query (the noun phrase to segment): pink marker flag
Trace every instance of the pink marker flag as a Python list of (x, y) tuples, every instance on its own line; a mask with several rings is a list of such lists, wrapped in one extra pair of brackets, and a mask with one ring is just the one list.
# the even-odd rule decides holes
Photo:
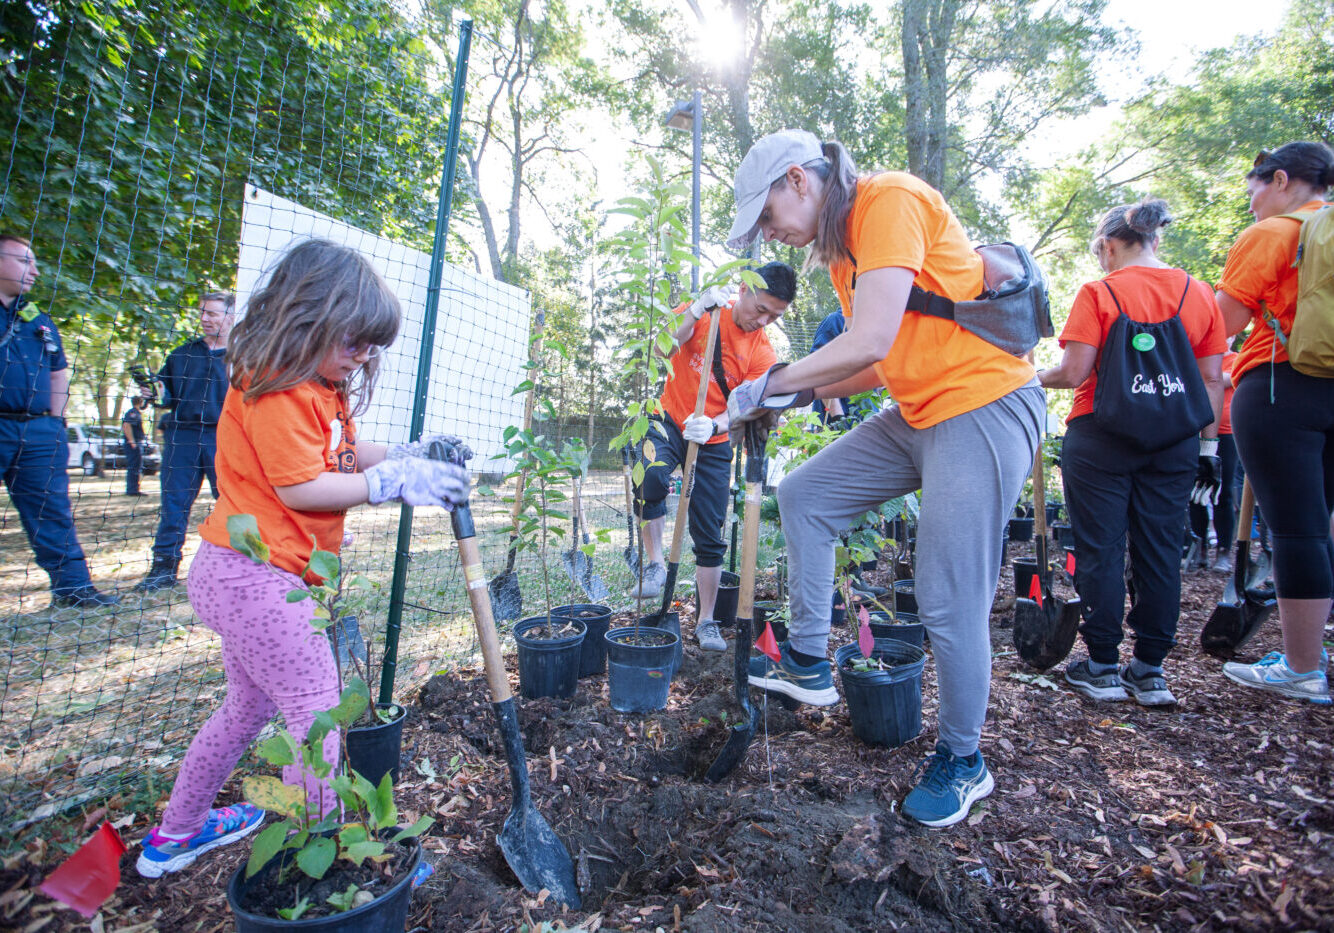
[(1066, 559), (1066, 572), (1072, 576), (1075, 574), (1076, 564), (1075, 556), (1073, 551), (1068, 551)]
[(869, 615), (864, 605), (858, 609), (859, 628), (858, 633), (858, 644), (863, 657), (870, 659), (874, 650), (874, 638), (870, 626)]
[(114, 892), (121, 880), (119, 862), (127, 847), (115, 829), (104, 821), (96, 833), (62, 864), (41, 884), (40, 889), (49, 896), (73, 908), (86, 918), (91, 919), (102, 905)]

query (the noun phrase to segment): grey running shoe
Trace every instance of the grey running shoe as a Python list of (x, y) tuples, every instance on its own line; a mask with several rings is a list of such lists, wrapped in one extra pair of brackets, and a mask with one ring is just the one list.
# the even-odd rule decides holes
[(1100, 701), (1122, 701), (1128, 699), (1128, 695), (1116, 670), (1101, 674), (1093, 674), (1088, 658), (1066, 666), (1065, 679), (1076, 690), (1092, 699)]
[(1127, 665), (1121, 669), (1119, 678), (1126, 691), (1142, 706), (1170, 706), (1176, 704), (1176, 699), (1167, 686), (1162, 672), (1149, 672), (1139, 678), (1132, 674), (1131, 667)]
[(1228, 573), (1232, 573), (1234, 569), (1233, 559), (1231, 555), (1225, 551), (1220, 551), (1218, 556), (1211, 569), (1215, 572)]
[(711, 619), (700, 620), (696, 627), (695, 635), (699, 645), (704, 650), (721, 652), (726, 650), (727, 644), (720, 631), (719, 623)]
[(641, 598), (653, 598), (661, 595), (666, 581), (666, 568), (662, 562), (650, 562), (643, 569), (642, 578), (636, 578), (632, 583), (629, 594)]
[[(1223, 667), (1223, 673), (1231, 680), (1242, 685), (1273, 692), (1292, 698), (1303, 699), (1319, 705), (1331, 705), (1331, 699), (1327, 677), (1323, 669), (1297, 675), (1288, 665), (1284, 653), (1272, 652), (1254, 664), (1228, 662)], [(1322, 651), (1322, 669), (1328, 657)]]

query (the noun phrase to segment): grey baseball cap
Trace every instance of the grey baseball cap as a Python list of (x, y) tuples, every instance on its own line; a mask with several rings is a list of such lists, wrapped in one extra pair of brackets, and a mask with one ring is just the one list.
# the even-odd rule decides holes
[(771, 185), (781, 177), (791, 165), (803, 165), (824, 157), (820, 143), (815, 134), (802, 130), (783, 130), (763, 137), (752, 146), (737, 170), (734, 182), (734, 195), (736, 206), (736, 216), (727, 241), (729, 248), (740, 250), (748, 246), (755, 238), (759, 219)]

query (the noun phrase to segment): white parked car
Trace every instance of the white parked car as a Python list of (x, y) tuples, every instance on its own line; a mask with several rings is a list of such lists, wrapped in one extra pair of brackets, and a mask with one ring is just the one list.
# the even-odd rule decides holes
[[(126, 451), (124, 435), (119, 427), (89, 424), (72, 423), (67, 426), (69, 450), (68, 468), (81, 470), (85, 476), (101, 475), (105, 469), (123, 469), (126, 465)], [(143, 443), (143, 455), (142, 470), (145, 475), (151, 475), (157, 472), (160, 466), (160, 452), (157, 444), (146, 439)]]

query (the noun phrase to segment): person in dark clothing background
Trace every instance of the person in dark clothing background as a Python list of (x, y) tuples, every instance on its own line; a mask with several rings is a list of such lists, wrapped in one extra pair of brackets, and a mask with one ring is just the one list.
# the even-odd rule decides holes
[(142, 410), (149, 401), (141, 396), (132, 399), (132, 404), (122, 417), (122, 431), (125, 437), (126, 461), (126, 496), (139, 496), (144, 495), (140, 490), (140, 479), (142, 471), (142, 457), (145, 434), (143, 427)]
[(120, 599), (118, 595), (99, 592), (92, 583), (85, 557), (77, 538), (68, 491), (68, 441), (63, 418), (68, 399), (69, 369), (60, 336), (53, 320), (25, 298), (38, 276), (38, 263), (27, 239), (0, 234), (0, 473), (40, 566), (49, 574), (53, 606), (82, 608), (115, 605)]
[(235, 299), (230, 293), (211, 292), (200, 298), (200, 336), (171, 351), (158, 375), (163, 395), (157, 406), (168, 410), (164, 429), (161, 474), (161, 513), (148, 574), (134, 588), (140, 592), (175, 587), (191, 509), (206, 476), (216, 499), (217, 489), (214, 461), (216, 450), (216, 429), (228, 385), (225, 352), (234, 317)]
[[(846, 330), (846, 321), (840, 309), (830, 313), (822, 320), (815, 333), (810, 350), (812, 354)], [(830, 399), (817, 399), (813, 402), (812, 409), (821, 419), (823, 423), (828, 424), (838, 420), (848, 414), (849, 398), (832, 398)]]

